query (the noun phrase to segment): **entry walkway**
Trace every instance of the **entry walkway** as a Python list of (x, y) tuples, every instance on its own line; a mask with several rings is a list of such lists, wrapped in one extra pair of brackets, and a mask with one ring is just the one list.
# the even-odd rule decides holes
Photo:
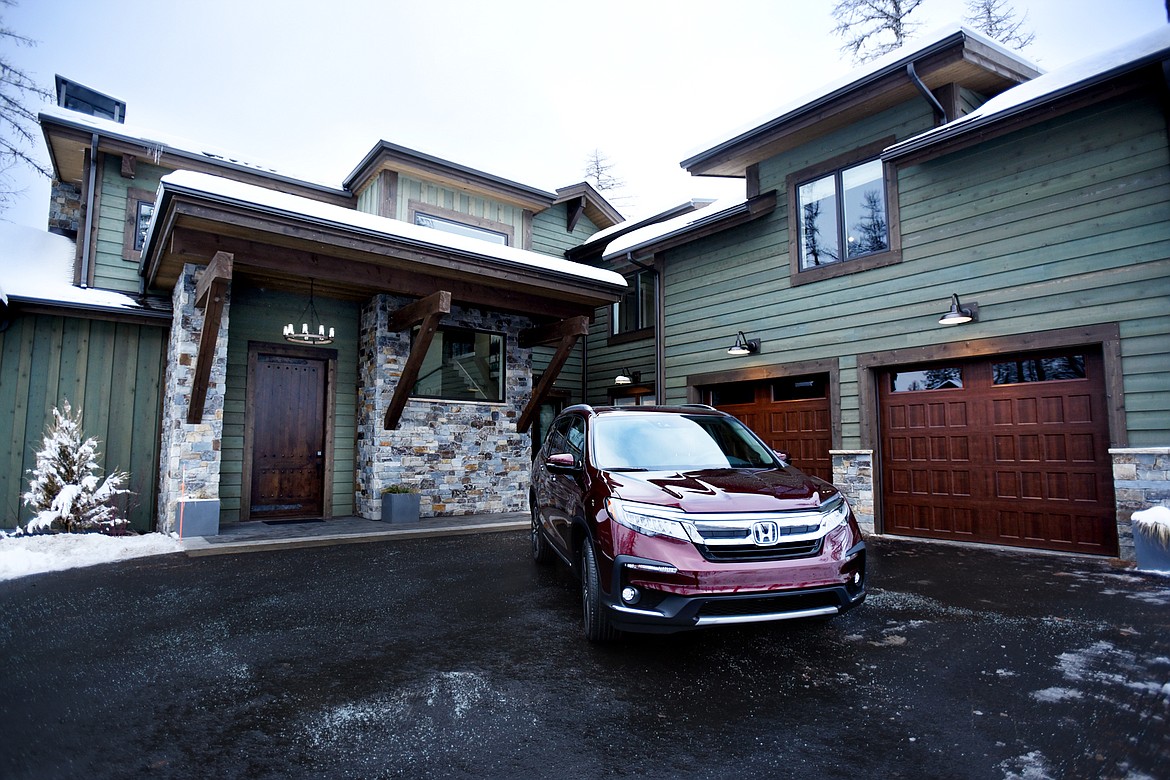
[(393, 539), (434, 537), (522, 530), (529, 526), (528, 514), (521, 512), (426, 518), (414, 523), (391, 523), (348, 517), (321, 521), (269, 523), (254, 521), (222, 526), (217, 536), (187, 538), (181, 541), (188, 556), (201, 556), (281, 549), (383, 541)]

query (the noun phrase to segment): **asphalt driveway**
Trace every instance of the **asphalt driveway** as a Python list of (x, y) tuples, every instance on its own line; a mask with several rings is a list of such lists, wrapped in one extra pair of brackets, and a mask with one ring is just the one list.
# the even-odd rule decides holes
[(508, 533), (197, 558), (167, 556), (0, 582), (0, 777), (13, 778), (94, 777), (224, 778), (529, 777), (1059, 778), (1072, 777), (1170, 777), (1170, 581), (1129, 571), (1104, 561), (882, 539), (871, 542), (871, 594), (867, 604), (828, 624), (784, 623), (664, 637), (635, 637), (601, 649), (581, 640), (575, 583), (560, 569), (539, 570), (529, 562), (526, 534)]

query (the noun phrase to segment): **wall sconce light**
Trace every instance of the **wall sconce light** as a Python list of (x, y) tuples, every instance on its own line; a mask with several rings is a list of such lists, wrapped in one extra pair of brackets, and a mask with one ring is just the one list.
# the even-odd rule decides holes
[(614, 385), (627, 385), (640, 383), (640, 372), (632, 372), (627, 368), (623, 368), (615, 378), (614, 381)]
[(759, 352), (761, 347), (761, 339), (748, 339), (745, 335), (743, 331), (738, 331), (736, 338), (735, 343), (727, 349), (727, 354), (735, 356), (740, 356), (752, 354)]
[(978, 304), (975, 302), (965, 305), (961, 305), (957, 294), (952, 294), (951, 308), (939, 319), (939, 325), (952, 325), (963, 324), (974, 321), (978, 321)]

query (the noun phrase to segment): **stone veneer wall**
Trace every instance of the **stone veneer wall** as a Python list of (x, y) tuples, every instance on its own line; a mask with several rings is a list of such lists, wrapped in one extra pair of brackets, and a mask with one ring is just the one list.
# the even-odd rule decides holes
[(853, 510), (856, 520), (864, 533), (874, 533), (875, 527), (873, 473), (873, 450), (830, 450), (833, 466), (833, 482), (844, 494)]
[(162, 406), (162, 437), (160, 457), (160, 485), (158, 503), (158, 530), (169, 533), (176, 530), (175, 503), (181, 497), (218, 499), (227, 357), (228, 321), (230, 294), (224, 305), (202, 422), (192, 425), (186, 422), (204, 313), (194, 305), (196, 274), (203, 266), (187, 264), (173, 292), (173, 316), (167, 355), (165, 384)]
[(82, 203), (80, 186), (54, 180), (52, 187), (47, 227), (50, 232), (76, 237), (81, 220)]
[(532, 350), (518, 347), (518, 333), (533, 323), (521, 316), (455, 307), (440, 325), (505, 333), (506, 371), (505, 403), (410, 399), (395, 430), (383, 430), (383, 419), (410, 350), (411, 331), (387, 332), (388, 315), (412, 301), (398, 296), (378, 295), (363, 308), (359, 352), (359, 375), (356, 512), (369, 519), (381, 518), (381, 489), (394, 484), (413, 486), (420, 494), (420, 512), (423, 517), (526, 511), (529, 482), (530, 435), (516, 431), (516, 423), (532, 391)]
[(1135, 555), (1131, 518), (1134, 512), (1157, 506), (1170, 506), (1170, 447), (1153, 448), (1122, 448), (1109, 450), (1112, 460), (1119, 548), (1119, 556), (1124, 560), (1134, 561)]

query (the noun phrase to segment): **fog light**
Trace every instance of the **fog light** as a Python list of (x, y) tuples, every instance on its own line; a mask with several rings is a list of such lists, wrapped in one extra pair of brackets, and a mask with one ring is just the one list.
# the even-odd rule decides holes
[(636, 587), (630, 586), (625, 586), (621, 592), (621, 597), (624, 603), (629, 604), (636, 604), (640, 598), (640, 594)]
[(851, 580), (852, 584), (856, 586), (861, 582), (861, 576), (859, 572), (855, 571), (852, 573)]

